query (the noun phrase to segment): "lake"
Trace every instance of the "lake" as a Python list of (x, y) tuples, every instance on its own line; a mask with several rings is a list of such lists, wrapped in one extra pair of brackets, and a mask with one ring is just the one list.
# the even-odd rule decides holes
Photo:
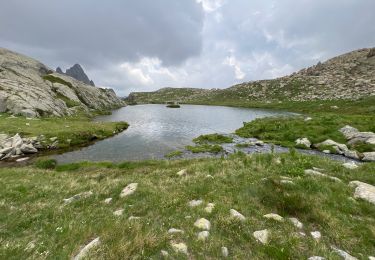
[(178, 109), (168, 108), (164, 105), (153, 105), (145, 105), (129, 106), (113, 111), (112, 115), (96, 117), (95, 121), (125, 121), (130, 124), (129, 128), (125, 131), (111, 138), (97, 142), (90, 146), (74, 151), (55, 156), (58, 162), (63, 163), (68, 163), (88, 160), (93, 161), (111, 161), (115, 162), (133, 160), (156, 159), (162, 159), (168, 153), (192, 144), (192, 139), (202, 134), (219, 133), (230, 133), (241, 127), (243, 123), (259, 118), (278, 115), (286, 115), (290, 113), (285, 112), (256, 109), (237, 108), (218, 106), (183, 105)]

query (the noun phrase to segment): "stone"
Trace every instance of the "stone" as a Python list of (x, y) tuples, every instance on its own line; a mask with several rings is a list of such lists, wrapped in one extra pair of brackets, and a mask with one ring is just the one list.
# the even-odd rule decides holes
[(311, 236), (317, 241), (320, 241), (321, 237), (321, 233), (318, 231), (317, 231), (310, 232)]
[(361, 159), (361, 157), (359, 153), (357, 151), (353, 150), (349, 150), (344, 152), (344, 156), (352, 159), (359, 160)]
[(346, 139), (351, 139), (355, 137), (359, 132), (358, 129), (355, 128), (348, 125), (347, 125), (342, 128), (338, 130), (344, 135)]
[(311, 143), (308, 138), (300, 138), (295, 141), (296, 143), (296, 145), (301, 145), (307, 147), (305, 148), (310, 148), (311, 144)]
[(55, 142), (58, 138), (57, 137), (53, 137), (49, 139), (51, 142)]
[(364, 152), (363, 155), (364, 157), (361, 159), (364, 161), (374, 162), (375, 160), (375, 152)]
[(179, 243), (177, 243), (172, 241), (171, 244), (171, 246), (176, 253), (182, 253), (186, 255), (188, 255), (188, 248), (186, 244), (181, 242)]
[(177, 172), (177, 175), (181, 177), (182, 176), (188, 175), (187, 174), (187, 170), (186, 169), (182, 169), (184, 170), (179, 170), (181, 171)]
[(184, 231), (180, 229), (172, 228), (168, 230), (168, 233), (171, 234), (176, 234), (177, 233), (184, 234)]
[(253, 233), (254, 238), (259, 242), (263, 244), (267, 244), (269, 240), (269, 231), (266, 229), (262, 230), (256, 231)]
[(187, 204), (191, 207), (196, 207), (202, 204), (203, 202), (203, 200), (193, 200), (191, 201)]
[(208, 203), (204, 210), (206, 211), (204, 212), (211, 213), (212, 213), (213, 209), (214, 209), (215, 205), (214, 203)]
[(104, 200), (105, 205), (106, 204), (110, 204), (111, 203), (113, 199), (112, 198), (108, 198)]
[(21, 153), (27, 154), (31, 154), (36, 153), (39, 151), (31, 144), (22, 144), (20, 148), (20, 150), (23, 152)]
[(296, 227), (300, 229), (304, 228), (303, 227), (303, 223), (301, 222), (296, 218), (289, 218), (290, 222)]
[(310, 121), (313, 119), (310, 117), (306, 117), (304, 120), (305, 122)]
[(267, 214), (262, 217), (264, 217), (268, 219), (271, 219), (277, 221), (282, 222), (284, 221), (283, 217), (279, 215), (274, 213), (269, 213), (271, 214)]
[(308, 260), (325, 260), (326, 258), (318, 256), (311, 256), (313, 257), (309, 257)]
[(233, 209), (230, 209), (230, 214), (232, 218), (237, 220), (244, 221), (246, 220), (246, 217), (237, 211)]
[(221, 247), (222, 256), (225, 258), (229, 256), (229, 251), (227, 247)]
[(359, 167), (356, 163), (352, 162), (346, 162), (348, 163), (344, 163), (341, 165), (345, 168), (352, 170), (357, 169)]
[(128, 185), (121, 191), (120, 196), (120, 198), (123, 198), (128, 196), (132, 194), (137, 190), (138, 184), (139, 183), (132, 183)]
[(367, 201), (375, 205), (375, 186), (363, 182), (357, 181), (353, 181), (349, 183), (350, 188), (351, 187), (355, 187), (354, 198), (358, 199), (359, 198)]
[(134, 216), (130, 216), (128, 219), (129, 221), (136, 220), (140, 220), (140, 217)]
[(339, 255), (345, 260), (358, 260), (357, 258), (352, 256), (348, 253), (334, 246), (331, 246), (331, 249)]
[(163, 250), (161, 250), (161, 256), (165, 258), (166, 258), (170, 255), (169, 254), (167, 251)]
[(112, 213), (116, 216), (122, 216), (124, 211), (124, 209), (120, 209), (115, 211)]
[(63, 200), (65, 204), (69, 204), (80, 199), (84, 199), (89, 197), (93, 195), (93, 192), (89, 191), (87, 192), (83, 192), (75, 195), (67, 199), (65, 199)]
[(345, 152), (349, 150), (347, 146), (345, 144), (341, 144), (334, 141), (330, 139), (327, 139), (327, 140), (316, 145), (317, 147), (324, 146), (331, 146), (336, 152), (336, 153), (340, 154), (344, 154)]
[(88, 255), (90, 251), (97, 247), (101, 244), (100, 238), (98, 237), (97, 237), (88, 244), (82, 248), (80, 252), (74, 257), (73, 256), (73, 260), (79, 260), (87, 258)]
[(210, 230), (211, 225), (210, 221), (204, 218), (201, 218), (197, 220), (194, 224), (194, 226), (200, 229), (205, 230)]
[(323, 150), (322, 152), (326, 154), (330, 154), (332, 152), (329, 150)]
[(326, 174), (324, 174), (318, 171), (310, 169), (308, 169), (303, 172), (307, 175), (316, 176), (324, 177), (328, 178), (337, 182), (342, 182), (339, 178), (330, 176)]
[(203, 232), (199, 232), (198, 235), (198, 240), (201, 241), (206, 241), (204, 240), (208, 239), (209, 235), (209, 232), (207, 231), (201, 231)]
[(18, 159), (17, 158), (16, 162), (23, 162), (29, 160), (29, 157), (26, 157)]
[(375, 260), (375, 257), (371, 256), (369, 256), (368, 259), (371, 260)]

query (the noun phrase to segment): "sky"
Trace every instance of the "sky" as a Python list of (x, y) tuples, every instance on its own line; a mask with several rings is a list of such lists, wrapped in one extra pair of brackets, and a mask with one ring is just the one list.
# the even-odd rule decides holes
[(173, 0), (31, 0), (5, 0), (1, 2), (0, 15), (0, 46), (35, 58), (51, 68), (59, 66), (64, 70), (76, 63), (80, 63), (90, 78), (94, 80), (96, 85), (113, 88), (121, 96), (125, 96), (134, 91), (151, 91), (167, 87), (225, 88), (235, 84), (254, 80), (275, 78), (286, 75), (343, 53), (362, 48), (375, 47), (375, 0)]

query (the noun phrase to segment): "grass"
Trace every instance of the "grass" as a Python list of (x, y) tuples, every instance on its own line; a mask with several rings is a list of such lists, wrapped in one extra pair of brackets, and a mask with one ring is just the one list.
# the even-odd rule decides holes
[(68, 82), (61, 78), (53, 76), (54, 75), (46, 75), (42, 77), (44, 78), (42, 79), (49, 81), (53, 83), (57, 83), (65, 85), (71, 88), (73, 88), (72, 84), (69, 82)]
[(89, 117), (77, 115), (77, 116), (58, 118), (60, 117), (45, 117), (34, 120), (29, 120), (26, 118), (21, 116), (14, 118), (9, 118), (9, 114), (0, 114), (0, 132), (10, 135), (18, 133), (23, 137), (32, 137), (41, 135), (45, 135), (45, 146), (53, 142), (48, 139), (56, 136), (59, 142), (58, 147), (63, 149), (85, 145), (95, 140), (98, 140), (106, 138), (127, 129), (128, 125), (126, 122), (95, 122)]
[(222, 147), (223, 146), (218, 145), (202, 144), (203, 145), (187, 146), (186, 145), (186, 149), (194, 153), (212, 153), (216, 154), (224, 151)]
[(193, 140), (194, 143), (199, 144), (203, 144), (212, 143), (216, 144), (231, 143), (233, 142), (233, 138), (232, 137), (221, 135), (216, 133), (214, 134), (202, 135), (194, 139)]
[(68, 108), (77, 107), (75, 106), (80, 106), (80, 103), (76, 101), (72, 100), (65, 96), (59, 93), (57, 93), (57, 98), (61, 99), (65, 103)]
[[(85, 163), (69, 165), (58, 165), (55, 170), (45, 170), (32, 166), (21, 168), (0, 168), (0, 259), (66, 259), (76, 255), (81, 246), (99, 236), (103, 244), (91, 252), (90, 259), (160, 259), (160, 250), (167, 250), (173, 259), (183, 259), (188, 258), (173, 252), (169, 241), (179, 241), (187, 243), (190, 259), (221, 259), (221, 246), (228, 247), (231, 259), (305, 259), (316, 254), (331, 259), (341, 259), (329, 249), (332, 244), (363, 260), (373, 254), (375, 246), (375, 206), (365, 201), (351, 199), (354, 190), (347, 185), (351, 180), (358, 180), (375, 185), (375, 163), (364, 164), (353, 172), (342, 167), (339, 163), (316, 157), (291, 153), (280, 155), (271, 154), (247, 156), (238, 154), (226, 159), (210, 159), (167, 161), (126, 162), (121, 164), (105, 163)], [(285, 217), (296, 217), (305, 224), (303, 230), (308, 236), (298, 237), (299, 230), (286, 221), (280, 222), (265, 219), (263, 215), (273, 212)], [(197, 241), (198, 230), (192, 224), (202, 216), (211, 221), (210, 236), (206, 242)], [(303, 171), (314, 166), (325, 169), (325, 173), (343, 179), (342, 184), (326, 178), (304, 176)], [(264, 246), (256, 242), (251, 233), (266, 228), (271, 232), (270, 243)], [(63, 206), (63, 199), (85, 191), (93, 191), (93, 196)], [(126, 185), (134, 182), (139, 183), (137, 191), (127, 198), (120, 198), (119, 194)], [(244, 222), (233, 221), (228, 214), (232, 207), (248, 217)], [(204, 204), (195, 208), (188, 207), (187, 203), (194, 199), (203, 199)], [(318, 230), (323, 234), (320, 242), (314, 241), (308, 232)], [(168, 235), (167, 230), (172, 227), (183, 229), (185, 234)], [(209, 201), (216, 204), (214, 211), (210, 214), (202, 210)], [(293, 179), (294, 185), (281, 183), (281, 175)], [(119, 209), (125, 209), (123, 217), (116, 217), (112, 213)], [(187, 169), (187, 176), (179, 177), (175, 174), (182, 169)], [(129, 215), (142, 217), (137, 221), (128, 221)], [(102, 203), (108, 197), (114, 198), (111, 204)], [(36, 246), (26, 249), (31, 242)], [(206, 178), (208, 174), (213, 178)]]
[(164, 156), (169, 159), (181, 156), (182, 154), (183, 156), (183, 152), (181, 151), (173, 151), (169, 153)]

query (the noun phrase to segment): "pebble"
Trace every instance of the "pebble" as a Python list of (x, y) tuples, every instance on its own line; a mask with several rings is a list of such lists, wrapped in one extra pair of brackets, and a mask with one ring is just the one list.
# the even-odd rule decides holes
[(211, 213), (212, 213), (213, 209), (214, 209), (215, 205), (214, 203), (208, 203), (204, 210), (206, 211), (204, 212)]
[(314, 232), (310, 232), (311, 236), (317, 241), (319, 241), (321, 238), (321, 233), (318, 231), (312, 231)]
[(74, 260), (78, 260), (85, 259), (87, 256), (90, 250), (91, 250), (96, 247), (100, 245), (101, 242), (99, 237), (97, 237), (88, 244), (85, 246), (83, 248), (73, 259)]
[(273, 219), (273, 220), (281, 222), (284, 221), (283, 217), (279, 215), (274, 213), (269, 213), (271, 214), (267, 214), (262, 217), (264, 217), (268, 219)]
[(123, 198), (132, 194), (135, 192), (138, 186), (138, 183), (132, 183), (128, 185), (121, 191), (120, 196), (120, 198)]
[(206, 230), (210, 230), (211, 225), (210, 221), (204, 218), (201, 218), (197, 220), (194, 224), (194, 226), (200, 229)]
[(187, 175), (187, 170), (186, 169), (182, 169), (184, 170), (179, 170), (181, 171), (177, 172), (177, 175), (181, 177), (182, 176)]
[(120, 216), (123, 215), (124, 209), (120, 209), (115, 211), (112, 213), (116, 216)]
[(253, 234), (254, 238), (259, 242), (263, 244), (267, 244), (269, 239), (269, 231), (266, 229), (264, 230), (255, 231)]
[(246, 217), (237, 211), (233, 209), (230, 209), (230, 214), (232, 218), (242, 221), (246, 220)]
[(168, 231), (169, 234), (174, 234), (179, 233), (183, 234), (185, 232), (183, 230), (174, 228), (170, 228)]
[(108, 198), (104, 200), (105, 205), (106, 204), (110, 204), (112, 202), (112, 198)]
[(182, 243), (179, 243), (171, 242), (171, 246), (174, 250), (174, 251), (178, 253), (182, 253), (187, 255), (188, 253), (188, 249), (186, 244), (181, 242)]
[(207, 231), (201, 231), (203, 232), (199, 232), (198, 235), (198, 240), (201, 241), (205, 241), (209, 236), (209, 232)]
[(224, 257), (228, 257), (229, 256), (229, 252), (227, 247), (221, 247), (222, 256)]
[(300, 229), (304, 228), (303, 227), (303, 223), (301, 222), (296, 218), (289, 218), (289, 219), (294, 226)]
[(203, 200), (193, 200), (191, 201), (187, 204), (191, 207), (195, 207), (201, 205), (203, 202)]

